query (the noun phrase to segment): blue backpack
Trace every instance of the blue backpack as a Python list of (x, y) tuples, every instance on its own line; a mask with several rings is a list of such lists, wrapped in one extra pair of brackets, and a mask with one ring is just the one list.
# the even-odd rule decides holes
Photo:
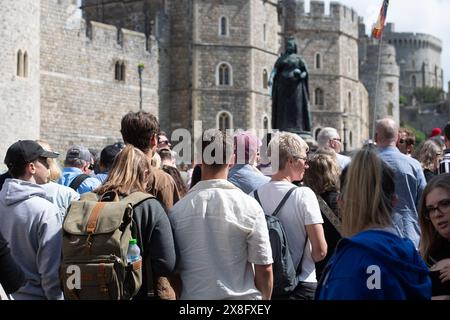
[[(273, 297), (287, 295), (295, 289), (298, 283), (297, 276), (301, 270), (301, 266), (303, 257), (303, 252), (299, 265), (295, 267), (290, 253), (286, 235), (283, 227), (279, 219), (276, 217), (279, 212), (292, 193), (297, 187), (292, 187), (283, 198), (275, 210), (271, 215), (265, 214), (272, 251), (273, 262), (272, 266), (273, 274), (273, 288), (272, 295)], [(258, 195), (257, 190), (255, 190), (254, 193), (255, 198), (264, 210)], [(306, 247), (307, 240), (306, 238), (305, 245)]]

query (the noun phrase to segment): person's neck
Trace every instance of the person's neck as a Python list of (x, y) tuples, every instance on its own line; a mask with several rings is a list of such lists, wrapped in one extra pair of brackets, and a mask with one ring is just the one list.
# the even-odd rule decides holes
[(273, 175), (272, 174), (271, 180), (274, 181), (283, 181), (292, 183), (294, 181), (290, 176), (288, 173), (283, 170), (281, 171), (279, 171)]
[(396, 143), (395, 141), (393, 142), (381, 142), (377, 141), (377, 147), (380, 148), (392, 147), (396, 147)]
[(201, 172), (201, 179), (202, 181), (206, 180), (225, 179), (225, 181), (228, 177), (228, 166), (221, 168), (211, 168), (210, 166), (206, 165), (202, 165)]

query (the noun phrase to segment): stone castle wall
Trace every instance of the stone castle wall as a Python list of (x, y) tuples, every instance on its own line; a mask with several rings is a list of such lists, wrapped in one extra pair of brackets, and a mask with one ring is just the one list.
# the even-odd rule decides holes
[[(0, 168), (4, 169), (3, 161), (7, 148), (18, 139), (38, 139), (39, 133), (40, 107), (39, 103), (40, 89), (39, 63), (40, 55), (39, 49), (40, 41), (40, 17), (39, 12), (40, 0), (2, 0), (0, 7), (0, 111), (1, 117), (0, 124)], [(26, 76), (17, 76), (18, 53), (20, 49), (23, 54), (27, 53), (28, 65), (28, 71)]]
[[(363, 100), (368, 94), (359, 81), (358, 38), (358, 17), (355, 11), (345, 6), (335, 3), (330, 4), (330, 14), (325, 14), (325, 4), (321, 1), (311, 1), (309, 13), (305, 12), (303, 1), (288, 1), (283, 9), (285, 18), (284, 36), (294, 36), (297, 42), (299, 54), (304, 58), (309, 70), (309, 84), (313, 131), (314, 137), (321, 128), (331, 126), (337, 129), (346, 144), (348, 150), (359, 147), (368, 136), (367, 119), (364, 119), (366, 112), (362, 112), (361, 108), (367, 105), (367, 101)], [(323, 94), (323, 105), (316, 101), (316, 90), (321, 90)], [(320, 65), (316, 64), (318, 54), (320, 58)]]
[[(128, 111), (138, 111), (140, 107), (139, 96), (140, 91), (138, 65), (144, 64), (142, 79), (143, 110), (158, 115), (158, 48), (155, 41), (150, 40), (148, 45), (144, 34), (96, 22), (86, 23), (86, 21), (72, 16), (76, 6), (63, 1), (43, 0), (41, 4), (41, 59), (40, 63), (41, 79), (41, 137), (49, 141), (53, 148), (62, 153), (72, 144), (81, 143), (91, 147), (101, 148), (107, 144), (121, 140), (120, 129), (120, 120)], [(125, 81), (115, 80), (115, 65), (117, 61), (125, 63)]]

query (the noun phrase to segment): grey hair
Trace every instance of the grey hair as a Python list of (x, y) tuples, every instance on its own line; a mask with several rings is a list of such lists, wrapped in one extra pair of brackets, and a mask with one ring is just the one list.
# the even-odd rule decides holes
[(317, 137), (317, 142), (319, 147), (323, 148), (328, 146), (329, 141), (333, 139), (338, 137), (339, 135), (336, 129), (331, 127), (326, 127), (322, 129), (321, 129)]
[[(304, 151), (308, 152), (309, 148), (307, 143), (299, 136), (293, 133), (287, 132), (280, 132), (274, 136), (271, 140), (269, 144), (269, 148), (268, 153), (271, 158), (272, 166), (278, 160), (279, 165), (278, 168), (283, 170), (289, 158), (290, 157), (297, 157), (301, 156), (301, 152)], [(278, 150), (278, 159), (274, 159), (273, 160), (273, 156), (276, 156), (276, 147)]]

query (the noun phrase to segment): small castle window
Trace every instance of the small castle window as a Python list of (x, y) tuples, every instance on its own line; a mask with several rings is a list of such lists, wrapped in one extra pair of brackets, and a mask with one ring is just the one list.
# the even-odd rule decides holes
[(394, 84), (390, 82), (388, 83), (387, 84), (388, 90), (389, 92), (393, 92), (394, 86)]
[(392, 103), (391, 102), (388, 104), (387, 111), (388, 116), (393, 116), (393, 111), (394, 107)]
[(322, 66), (321, 55), (320, 53), (316, 53), (315, 58), (315, 65), (316, 69), (321, 69)]
[(120, 81), (125, 81), (126, 68), (125, 63), (126, 62), (120, 61), (116, 61), (115, 66), (115, 80)]
[(28, 57), (28, 53), (25, 51), (23, 59), (23, 77), (28, 77), (29, 68)]
[(222, 63), (218, 66), (217, 73), (217, 77), (216, 79), (217, 85), (227, 86), (231, 86), (232, 84), (232, 74), (230, 65), (226, 63)]
[(411, 78), (411, 86), (415, 89), (417, 85), (417, 82), (416, 77), (414, 74)]
[(416, 67), (416, 65), (415, 60), (412, 60), (412, 68), (415, 69)]
[(263, 24), (263, 41), (265, 44), (266, 40), (266, 24)]
[(266, 69), (264, 69), (263, 72), (263, 88), (266, 89), (268, 88), (268, 74)]
[(17, 54), (17, 70), (16, 72), (17, 76), (22, 77), (23, 75), (23, 55), (21, 50), (19, 50)]
[(353, 135), (351, 130), (349, 133), (349, 140), (350, 148), (352, 148), (353, 144)]
[(320, 88), (316, 88), (314, 92), (315, 104), (320, 106), (324, 105), (324, 94), (322, 89)]
[(348, 57), (347, 62), (347, 72), (350, 73), (351, 73), (351, 62), (352, 62), (350, 57)]
[(231, 129), (232, 127), (232, 116), (229, 112), (225, 111), (222, 111), (218, 113), (217, 120), (217, 128), (224, 131), (227, 129)]
[(347, 98), (348, 106), (347, 104), (348, 108), (348, 109), (346, 110), (351, 111), (352, 101), (352, 96), (351, 92), (348, 92), (348, 100)]
[(228, 34), (228, 19), (225, 17), (221, 17), (219, 21), (219, 35), (222, 36), (227, 36)]
[(263, 119), (263, 128), (264, 130), (268, 130), (269, 128), (269, 120), (267, 116), (264, 116)]

